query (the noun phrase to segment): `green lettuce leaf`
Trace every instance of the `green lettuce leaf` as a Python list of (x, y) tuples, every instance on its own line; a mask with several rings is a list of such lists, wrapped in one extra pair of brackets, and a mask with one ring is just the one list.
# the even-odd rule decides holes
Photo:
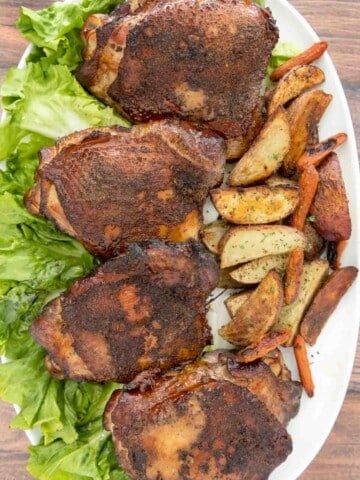
[[(79, 438), (78, 428), (86, 428), (88, 423), (101, 418), (107, 401), (111, 393), (118, 385), (111, 383), (100, 385), (88, 382), (79, 383), (70, 380), (60, 381), (54, 379), (44, 367), (43, 362), (45, 354), (44, 350), (38, 346), (34, 345), (26, 356), (1, 365), (0, 372), (0, 389), (3, 400), (22, 406), (21, 410), (13, 420), (11, 426), (15, 428), (27, 429), (40, 426), (43, 435), (42, 444), (46, 446), (59, 439), (66, 444), (70, 444)], [(16, 383), (12, 380), (16, 378)]]
[(267, 74), (269, 75), (278, 67), (291, 58), (292, 58), (301, 52), (301, 49), (297, 46), (290, 42), (279, 41), (273, 49), (272, 54), (267, 70)]
[(274, 83), (270, 80), (270, 76), (273, 71), (279, 66), (291, 58), (297, 55), (301, 50), (295, 45), (289, 42), (279, 41), (275, 46), (272, 52), (272, 55), (268, 64), (267, 69), (266, 76), (263, 82), (263, 92), (273, 87)]
[[(27, 65), (26, 74), (18, 75), (13, 71), (6, 78), (1, 93), (4, 99), (4, 107), (9, 113), (9, 119), (1, 126), (0, 135), (6, 139), (14, 129), (18, 129), (18, 134), (1, 147), (0, 154), (2, 159), (16, 148), (20, 141), (30, 133), (36, 134), (49, 139), (55, 139), (75, 131), (94, 126), (117, 124), (129, 127), (129, 123), (116, 114), (112, 108), (105, 106), (84, 90), (70, 72), (67, 67), (59, 65), (52, 65), (44, 69), (42, 65), (37, 63)], [(14, 88), (9, 86), (14, 76), (16, 80), (17, 96)]]
[(38, 150), (43, 147), (53, 145), (55, 139), (77, 130), (94, 126), (109, 125), (115, 124), (129, 126), (128, 122), (86, 92), (71, 74), (67, 67), (58, 65), (52, 65), (45, 69), (40, 63), (30, 64), (23, 70), (14, 68), (9, 70), (0, 92), (7, 115), (6, 119), (0, 125), (0, 161), (7, 160), (7, 171), (0, 171), (0, 193), (7, 191), (23, 193), (33, 185), (34, 172), (38, 164)]
[(12, 359), (18, 358), (25, 354), (33, 345), (28, 332), (28, 326), (35, 316), (39, 314), (45, 303), (68, 287), (76, 279), (86, 275), (99, 263), (77, 241), (58, 231), (47, 221), (39, 217), (32, 216), (24, 207), (21, 196), (6, 192), (0, 195), (0, 283), (7, 286), (0, 296), (0, 353)]
[(115, 6), (121, 2), (114, 0), (84, 0), (81, 4), (57, 2), (44, 9), (39, 11), (34, 11), (22, 6), (20, 12), (20, 17), (17, 23), (17, 27), (27, 39), (33, 43), (35, 47), (32, 53), (29, 57), (28, 61), (32, 62), (36, 59), (45, 65), (54, 64), (66, 65), (70, 70), (74, 70), (82, 60), (81, 51), (83, 47), (83, 43), (80, 36), (80, 30), (86, 18), (93, 13), (101, 13), (111, 11)]
[(265, 0), (253, 0), (254, 2), (263, 7), (265, 7)]
[[(40, 444), (30, 448), (30, 460), (28, 465), (28, 469), (30, 473), (40, 480), (123, 480), (128, 480), (128, 477), (119, 469), (115, 459), (114, 448), (109, 434), (103, 430), (101, 418), (89, 423), (84, 427), (78, 428), (79, 435), (78, 440), (70, 445), (66, 445), (63, 441), (58, 440), (47, 446)], [(103, 404), (99, 409), (104, 408)]]

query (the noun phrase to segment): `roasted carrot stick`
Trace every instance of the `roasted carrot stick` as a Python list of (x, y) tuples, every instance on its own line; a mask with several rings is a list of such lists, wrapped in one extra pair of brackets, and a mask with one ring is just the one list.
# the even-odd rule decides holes
[(291, 223), (293, 227), (297, 228), (299, 230), (303, 230), (306, 218), (310, 208), (317, 189), (319, 179), (319, 175), (315, 167), (311, 166), (305, 169), (301, 174), (299, 178), (299, 185), (301, 189), (300, 201), (296, 209), (293, 214)]
[(310, 368), (309, 360), (308, 359), (305, 341), (301, 335), (296, 335), (293, 344), (295, 357), (298, 369), (301, 382), (308, 396), (311, 397), (314, 395), (314, 385)]
[(270, 76), (271, 81), (277, 81), (281, 78), (293, 68), (305, 64), (309, 64), (319, 58), (324, 53), (328, 46), (328, 42), (322, 41), (321, 42), (315, 43), (309, 48), (298, 55), (290, 59), (274, 70)]
[(291, 331), (287, 330), (277, 331), (270, 331), (264, 334), (262, 338), (258, 342), (250, 344), (243, 350), (237, 354), (237, 359), (241, 362), (247, 363), (263, 357), (268, 353), (272, 351), (289, 340), (291, 336)]
[(320, 163), (326, 156), (337, 148), (344, 143), (347, 139), (347, 133), (339, 133), (307, 149), (305, 153), (301, 156), (297, 162), (297, 171), (300, 172), (311, 165), (317, 167)]
[(300, 291), (303, 268), (304, 258), (304, 250), (300, 247), (296, 247), (290, 254), (288, 263), (286, 268), (285, 275), (284, 298), (286, 304), (289, 304), (295, 301), (298, 296)]

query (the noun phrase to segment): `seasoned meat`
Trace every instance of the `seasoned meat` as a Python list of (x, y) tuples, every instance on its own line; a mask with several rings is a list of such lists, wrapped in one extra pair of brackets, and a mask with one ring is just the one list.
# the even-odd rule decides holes
[(174, 116), (205, 124), (227, 137), (245, 136), (260, 108), (260, 93), (261, 85), (272, 50), (278, 38), (278, 31), (269, 11), (248, 0), (133, 0), (117, 8), (110, 16), (92, 15), (85, 24), (83, 34), (86, 45), (84, 56), (85, 62), (77, 71), (78, 80), (95, 95), (135, 122), (140, 122)]
[(218, 137), (196, 130), (184, 122), (172, 121), (160, 121), (144, 125), (137, 125), (130, 130), (120, 127), (105, 127), (86, 130), (72, 134), (59, 140), (54, 147), (42, 149), (40, 153), (40, 165), (37, 172), (36, 185), (26, 196), (25, 203), (30, 212), (43, 215), (52, 221), (59, 229), (80, 240), (90, 252), (103, 257), (111, 257), (124, 250), (130, 243), (162, 238), (175, 242), (181, 242), (197, 237), (202, 224), (202, 207), (210, 187), (219, 183), (222, 179), (224, 158), (223, 141)]
[[(272, 470), (287, 458), (292, 449), (292, 443), (284, 425), (289, 416), (282, 414), (283, 422), (277, 418), (264, 400), (264, 395), (279, 400), (282, 406), (295, 414), (299, 406), (301, 387), (295, 382), (279, 380), (263, 362), (257, 362), (245, 370), (251, 371), (253, 378), (249, 385), (243, 381), (243, 366), (236, 362), (236, 356), (230, 352), (212, 352), (201, 360), (188, 365), (180, 371), (172, 371), (152, 381), (141, 381), (134, 389), (115, 391), (106, 408), (104, 418), (105, 428), (111, 431), (120, 464), (131, 479), (154, 480), (205, 480), (218, 478), (224, 480), (267, 479)], [(254, 392), (250, 385), (256, 383), (258, 387)], [(287, 397), (282, 397), (281, 392), (288, 392)], [(267, 381), (266, 377), (272, 377), (271, 382)]]
[(142, 247), (135, 244), (130, 246), (127, 252), (106, 262), (87, 278), (78, 281), (64, 294), (49, 303), (31, 326), (31, 332), (35, 340), (48, 350), (47, 368), (57, 377), (101, 382), (110, 380), (129, 383), (139, 372), (149, 369), (162, 371), (187, 361), (195, 359), (211, 341), (211, 334), (205, 318), (205, 299), (218, 282), (218, 267), (212, 256), (199, 244), (192, 241), (185, 244), (167, 244), (159, 240), (155, 240)]

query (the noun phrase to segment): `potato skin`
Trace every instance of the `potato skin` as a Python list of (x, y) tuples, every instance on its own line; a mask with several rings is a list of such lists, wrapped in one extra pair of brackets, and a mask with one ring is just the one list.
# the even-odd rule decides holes
[(231, 277), (242, 285), (252, 285), (261, 282), (270, 270), (275, 270), (282, 275), (285, 271), (289, 258), (289, 253), (277, 255), (269, 255), (252, 260), (241, 265), (233, 270), (230, 274)]
[(222, 238), (219, 245), (219, 249), (221, 258), (221, 268), (229, 267), (256, 259), (267, 255), (288, 253), (296, 247), (305, 247), (305, 237), (302, 232), (294, 228), (284, 225), (274, 225), (237, 226), (230, 229)]
[(268, 113), (271, 114), (278, 106), (286, 104), (290, 100), (296, 97), (305, 91), (324, 82), (325, 78), (324, 72), (319, 68), (314, 65), (302, 65), (295, 67), (291, 70), (280, 80), (276, 86), (268, 106)]
[(311, 345), (314, 345), (318, 337), (330, 316), (333, 312), (343, 296), (350, 287), (357, 276), (358, 270), (356, 267), (349, 266), (337, 270), (332, 273), (315, 297), (306, 314), (300, 326), (300, 332), (305, 341)]
[(291, 336), (284, 346), (291, 346), (295, 336), (298, 332), (301, 320), (316, 294), (328, 276), (329, 263), (322, 259), (317, 259), (310, 262), (306, 262), (304, 265), (301, 288), (298, 298), (292, 303), (288, 305), (284, 305), (277, 320), (272, 329), (275, 331), (291, 330)]
[(279, 315), (283, 302), (283, 287), (281, 277), (276, 271), (272, 270), (267, 275), (246, 301), (240, 307), (231, 321), (219, 330), (219, 334), (226, 340), (236, 345), (245, 346), (259, 341), (263, 336), (272, 326)]
[(351, 232), (351, 221), (349, 212), (348, 203), (344, 182), (342, 177), (340, 164), (336, 153), (331, 153), (318, 168), (319, 174), (319, 182), (317, 191), (310, 210), (310, 215), (315, 217), (314, 227), (321, 236), (326, 240), (336, 242), (349, 239)]
[(225, 220), (217, 220), (213, 222), (203, 226), (200, 232), (200, 238), (208, 250), (212, 253), (216, 255), (219, 253), (218, 249), (219, 243), (223, 235), (229, 230), (230, 226)]
[(243, 303), (248, 300), (252, 292), (253, 291), (249, 290), (247, 291), (243, 291), (237, 294), (232, 295), (225, 300), (224, 303), (230, 316), (230, 317), (234, 317), (236, 313)]
[(300, 196), (300, 190), (298, 186), (286, 185), (271, 186), (261, 186), (242, 188), (219, 188), (211, 190), (210, 194), (213, 202), (220, 215), (231, 223), (240, 224), (264, 224), (276, 222), (290, 215), (296, 208), (299, 202)]
[(312, 90), (304, 93), (298, 97), (292, 102), (287, 111), (289, 119), (291, 138), (291, 143), (289, 151), (284, 159), (283, 170), (285, 175), (291, 175), (296, 169), (297, 161), (305, 151), (307, 146), (315, 139), (312, 138), (319, 122), (327, 107), (332, 99), (332, 95), (326, 93), (321, 90)]
[(283, 159), (289, 150), (291, 141), (290, 134), (290, 129), (288, 117), (284, 109), (280, 106), (268, 119), (262, 130), (249, 149), (241, 158), (232, 171), (227, 180), (228, 185), (233, 186), (246, 186), (265, 179), (278, 170), (282, 163)]
[(325, 244), (324, 240), (318, 233), (312, 224), (308, 220), (304, 226), (303, 232), (305, 236), (306, 242), (304, 250), (304, 256), (305, 260), (309, 261), (319, 257), (323, 249)]

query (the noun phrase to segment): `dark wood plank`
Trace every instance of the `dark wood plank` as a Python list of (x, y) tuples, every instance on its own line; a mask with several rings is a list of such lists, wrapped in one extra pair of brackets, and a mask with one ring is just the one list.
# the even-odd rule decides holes
[[(360, 145), (360, 77), (359, 73), (360, 57), (360, 12), (358, 0), (292, 0), (292, 4), (301, 12), (321, 37), (330, 43), (329, 50), (344, 86), (346, 95), (350, 105), (358, 145)], [(304, 480), (331, 480), (356, 479), (360, 478), (360, 401), (360, 340), (347, 396), (337, 421), (327, 441), (319, 454), (300, 478)], [(30, 476), (26, 471), (28, 441), (22, 432), (9, 429), (8, 425), (13, 415), (13, 408), (1, 402), (0, 407), (0, 479), (5, 480), (31, 480)], [(0, 0), (0, 43), (1, 47), (0, 66), (0, 83), (8, 67), (17, 63), (27, 43), (13, 27), (18, 14), (19, 7), (23, 4), (31, 8), (43, 8), (51, 2), (40, 0), (14, 0), (10, 1)]]
[(8, 425), (14, 415), (14, 410), (12, 406), (2, 402), (0, 405), (0, 478), (3, 480), (29, 480), (32, 478), (26, 471), (28, 441), (25, 435), (22, 431), (10, 429)]

